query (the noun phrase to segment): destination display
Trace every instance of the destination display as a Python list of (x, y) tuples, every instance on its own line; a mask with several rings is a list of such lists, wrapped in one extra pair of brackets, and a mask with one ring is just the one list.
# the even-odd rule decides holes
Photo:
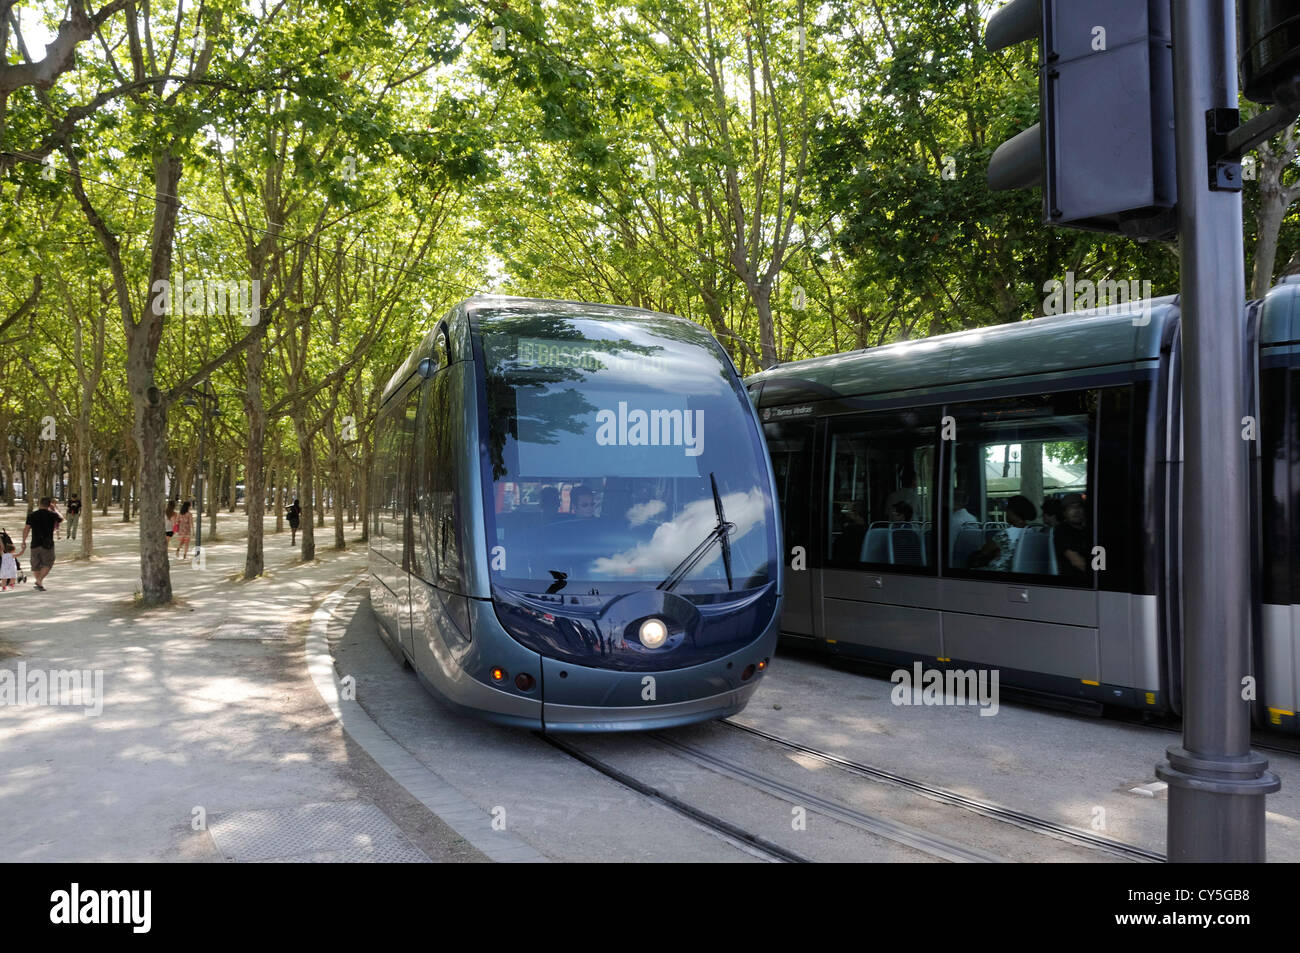
[(516, 358), (518, 366), (533, 368), (579, 368), (592, 371), (600, 370), (604, 365), (597, 351), (593, 350), (588, 341), (575, 341), (571, 342), (531, 338), (520, 338), (517, 345)]

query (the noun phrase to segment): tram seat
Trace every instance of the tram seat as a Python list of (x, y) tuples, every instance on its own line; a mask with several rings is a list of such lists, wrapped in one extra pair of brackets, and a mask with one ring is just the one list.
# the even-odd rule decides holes
[(1049, 572), (1050, 556), (1052, 552), (1052, 538), (1043, 527), (1027, 527), (1020, 534), (1012, 562), (1011, 571), (1021, 573), (1045, 574)]
[(909, 526), (901, 526), (891, 530), (891, 563), (897, 565), (921, 566), (926, 564), (924, 545), (921, 534), (916, 528)]
[(976, 522), (964, 524), (959, 530), (953, 544), (952, 559), (952, 565), (957, 568), (968, 568), (970, 556), (983, 547), (985, 541), (982, 526)]
[(890, 536), (890, 523), (879, 522), (871, 525), (863, 541), (860, 556), (860, 561), (870, 563), (891, 563), (893, 554)]

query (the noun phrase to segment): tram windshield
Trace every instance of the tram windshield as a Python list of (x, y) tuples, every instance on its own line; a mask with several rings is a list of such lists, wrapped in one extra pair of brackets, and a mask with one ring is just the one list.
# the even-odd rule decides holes
[(484, 463), (492, 482), (487, 502), (491, 575), (496, 584), (529, 593), (557, 593), (584, 601), (662, 584), (681, 595), (719, 595), (760, 587), (774, 578), (776, 547), (774, 517), (762, 448), (745, 398), (724, 355), (707, 331), (678, 319), (504, 309), (479, 321), (485, 358), (489, 432)]

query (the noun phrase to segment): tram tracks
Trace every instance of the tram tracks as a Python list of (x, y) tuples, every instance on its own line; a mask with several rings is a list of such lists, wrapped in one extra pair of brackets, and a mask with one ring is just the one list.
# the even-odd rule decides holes
[(774, 862), (811, 863), (809, 858), (783, 847), (639, 779), (588, 753), (576, 746), (551, 734), (536, 732), (536, 736), (553, 747), (622, 785), (665, 806), (731, 841), (744, 845), (749, 851)]
[(822, 761), (864, 778), (894, 785), (947, 804), (1037, 833), (1064, 839), (1082, 846), (1107, 852), (1128, 860), (1150, 862), (1165, 862), (1165, 855), (1134, 845), (1104, 837), (965, 795), (964, 795), (833, 754), (727, 719), (720, 723), (730, 729), (764, 739), (782, 747)]
[[(1163, 855), (888, 772), (730, 721), (689, 730), (613, 736), (538, 736), (549, 744), (619, 784), (669, 808), (755, 856), (775, 862), (808, 862), (816, 860), (933, 860), (962, 863), (993, 863), (1017, 860), (1098, 860), (1100, 854), (1128, 861), (1161, 862)], [(804, 828), (779, 820), (783, 811), (814, 819), (820, 838), (796, 833)], [(884, 784), (922, 797), (899, 797), (885, 793)], [(1029, 841), (1011, 828), (1041, 836)], [(736, 743), (724, 736), (735, 733), (743, 739)]]

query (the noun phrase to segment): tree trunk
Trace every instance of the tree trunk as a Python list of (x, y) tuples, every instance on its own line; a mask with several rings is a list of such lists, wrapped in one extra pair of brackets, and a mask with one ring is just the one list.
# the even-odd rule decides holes
[(174, 494), (178, 503), (190, 499), (194, 488), (193, 475), (189, 467), (188, 460), (184, 458), (179, 462), (177, 469), (177, 483)]
[(146, 605), (169, 604), (173, 598), (168, 557), (168, 538), (165, 534), (165, 487), (167, 420), (166, 407), (154, 385), (152, 370), (133, 352), (128, 360), (128, 374), (135, 412), (135, 436), (139, 458), (140, 505), (138, 509), (141, 570), (141, 596)]
[(284, 480), (284, 466), (277, 466), (275, 473), (276, 478), (274, 484), (275, 500), (274, 504), (276, 521), (275, 532), (278, 534), (283, 532), (285, 507)]
[(209, 485), (206, 491), (208, 496), (209, 542), (214, 542), (218, 541), (217, 530), (217, 518), (221, 500), (219, 479), (220, 467), (217, 461), (217, 449), (214, 445), (209, 451), (210, 455), (206, 470), (209, 475)]
[(325, 525), (325, 516), (327, 497), (327, 482), (325, 478), (325, 474), (322, 474), (317, 482), (316, 498), (317, 502), (316, 510), (317, 518), (316, 526), (323, 529)]
[(1262, 298), (1271, 286), (1276, 262), (1279, 231), (1286, 212), (1283, 195), (1284, 188), (1280, 182), (1267, 182), (1260, 180), (1260, 203), (1257, 221), (1257, 240), (1255, 245), (1251, 291), (1251, 298)]
[(112, 463), (107, 453), (105, 453), (100, 477), (101, 515), (107, 518), (112, 494)]
[(89, 505), (86, 497), (91, 478), (90, 441), (90, 402), (83, 399), (77, 425), (77, 482), (80, 486), (80, 495), (82, 500), (81, 513), (77, 530), (80, 541), (79, 556), (88, 559), (93, 553), (93, 506)]
[(247, 530), (246, 557), (243, 578), (252, 579), (264, 573), (264, 524), (265, 490), (262, 482), (266, 418), (262, 397), (262, 374), (264, 355), (263, 338), (259, 336), (251, 341), (247, 350), (244, 402), (249, 428), (245, 467), (245, 509), (247, 516)]
[(298, 497), (301, 510), (300, 528), (301, 534), (301, 559), (305, 562), (314, 560), (315, 549), (314, 536), (314, 503), (312, 497), (314, 490), (314, 462), (310, 435), (304, 421), (294, 418), (294, 424), (299, 446), (299, 488)]
[(372, 458), (372, 451), (367, 449), (362, 456), (361, 468), (358, 477), (359, 488), (358, 495), (358, 506), (361, 525), (361, 541), (365, 543), (369, 542), (369, 484), (370, 462)]
[(334, 500), (333, 505), (334, 539), (334, 547), (337, 551), (346, 549), (344, 525), (343, 494), (344, 489), (342, 468), (339, 463), (340, 454), (336, 452), (333, 456), (332, 468)]
[(775, 339), (774, 324), (771, 310), (770, 293), (770, 286), (761, 285), (751, 288), (751, 292), (759, 322), (761, 353), (764, 369), (774, 366), (779, 360)]
[(1020, 482), (1020, 494), (1029, 499), (1037, 509), (1041, 509), (1044, 497), (1043, 468), (1043, 441), (1022, 442), (1021, 449)]

